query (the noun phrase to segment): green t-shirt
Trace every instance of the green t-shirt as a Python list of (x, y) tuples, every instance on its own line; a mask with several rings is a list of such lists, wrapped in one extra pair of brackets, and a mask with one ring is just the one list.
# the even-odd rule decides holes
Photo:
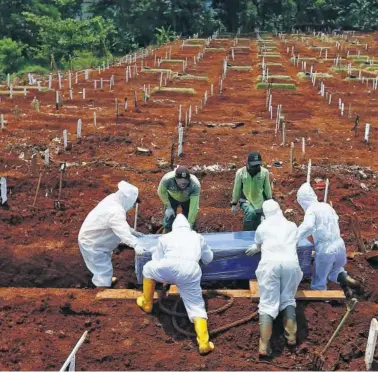
[(232, 200), (234, 204), (240, 201), (240, 199), (245, 199), (256, 209), (261, 209), (264, 201), (272, 198), (272, 194), (271, 187), (269, 179), (269, 171), (265, 168), (261, 167), (261, 171), (253, 177), (248, 173), (246, 166), (239, 169), (236, 173)]
[(199, 181), (197, 177), (193, 175), (190, 175), (190, 182), (188, 186), (183, 190), (179, 188), (175, 180), (175, 171), (171, 171), (165, 175), (162, 178), (158, 188), (158, 195), (165, 206), (166, 207), (171, 207), (169, 200), (168, 195), (174, 199), (180, 202), (185, 202), (190, 200), (190, 205), (189, 210), (188, 221), (190, 224), (194, 224), (198, 213), (199, 207), (199, 202), (201, 186)]

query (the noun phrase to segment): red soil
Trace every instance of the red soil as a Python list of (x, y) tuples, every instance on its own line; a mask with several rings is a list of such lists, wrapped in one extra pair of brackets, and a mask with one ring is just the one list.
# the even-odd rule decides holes
[[(368, 263), (364, 254), (356, 254), (357, 243), (350, 227), (349, 216), (353, 214), (358, 217), (364, 242), (368, 248), (376, 238), (378, 198), (376, 176), (378, 161), (374, 155), (377, 147), (376, 108), (373, 103), (377, 93), (369, 93), (360, 82), (347, 83), (339, 73), (324, 83), (335, 95), (330, 107), (308, 80), (301, 80), (296, 75), (299, 70), (291, 64), (284, 43), (275, 40), (282, 57), (273, 61), (284, 64), (279, 68), (271, 67), (270, 74), (290, 75), (297, 87), (295, 91), (273, 90), (273, 105), (282, 104), (287, 126), (287, 143), (294, 142), (297, 167), (289, 173), (289, 145), (280, 146), (281, 139), (274, 136), (275, 121), (270, 119), (265, 106), (265, 90), (256, 90), (254, 86), (260, 71), (256, 43), (242, 41), (241, 45), (250, 45), (251, 51), (236, 50), (234, 65), (252, 65), (253, 71), (228, 71), (222, 96), (219, 95), (218, 82), (226, 52), (210, 52), (194, 67), (192, 58), (201, 48), (180, 49), (180, 43), (174, 43), (172, 58), (188, 58), (188, 73), (208, 76), (209, 81), (173, 81), (168, 86), (196, 88), (196, 96), (158, 92), (145, 104), (141, 102), (143, 84), (159, 85), (160, 73), (140, 73), (126, 85), (124, 67), (113, 67), (100, 74), (105, 79), (115, 76), (115, 89), (94, 90), (92, 78), (99, 78), (96, 70), (86, 83), (81, 76), (78, 86), (74, 85), (74, 101), (69, 100), (67, 84), (64, 80), (64, 106), (56, 112), (54, 92), (35, 92), (41, 103), (41, 113), (35, 113), (30, 105), (33, 93), (26, 97), (2, 98), (0, 110), (8, 121), (7, 129), (0, 136), (0, 175), (8, 177), (9, 209), (0, 209), (0, 293), (0, 370), (53, 370), (59, 368), (85, 329), (90, 331), (88, 340), (79, 351), (77, 368), (95, 370), (254, 370), (306, 369), (313, 353), (325, 345), (346, 310), (342, 303), (324, 302), (298, 302), (298, 348), (292, 352), (285, 346), (282, 326), (277, 318), (272, 344), (274, 352), (273, 364), (257, 363), (258, 321), (253, 321), (214, 337), (216, 351), (200, 358), (194, 341), (177, 334), (168, 316), (162, 314), (144, 315), (132, 301), (95, 302), (95, 290), (85, 289), (90, 278), (77, 246), (77, 234), (86, 215), (101, 199), (115, 190), (118, 182), (124, 178), (139, 187), (142, 200), (138, 228), (145, 233), (154, 232), (160, 227), (162, 208), (156, 193), (157, 186), (166, 169), (158, 168), (157, 158), (170, 162), (172, 141), (177, 141), (178, 105), (182, 104), (183, 112), (193, 104), (193, 124), (186, 130), (183, 157), (173, 161), (190, 166), (216, 165), (242, 167), (249, 150), (260, 150), (274, 181), (274, 195), (291, 220), (300, 223), (303, 213), (295, 201), (297, 188), (305, 181), (307, 159), (311, 158), (313, 166), (312, 178), (330, 179), (329, 199), (340, 216), (341, 228), (349, 254), (347, 270), (364, 284), (365, 293), (359, 297), (360, 303), (327, 353), (326, 367), (330, 369), (357, 370), (364, 369), (364, 353), (371, 318), (378, 315), (378, 283), (376, 269)], [(202, 184), (201, 207), (198, 222), (199, 231), (239, 231), (243, 215), (232, 216), (229, 209), (235, 170), (221, 172), (197, 171)], [(122, 250), (112, 258), (116, 274), (120, 279), (117, 288), (135, 288), (134, 256), (131, 250)], [(43, 150), (50, 147), (52, 164), (43, 176), (36, 206), (32, 206), (39, 173), (31, 174), (30, 156), (36, 150)], [(210, 319), (211, 329), (256, 311), (256, 305), (245, 299), (237, 299), (231, 309)], [(341, 117), (337, 108), (337, 96), (345, 98), (360, 115), (360, 132), (356, 139), (351, 131), (354, 118)], [(64, 177), (62, 197), (67, 208), (63, 211), (56, 211), (52, 205), (58, 194), (59, 180), (58, 164), (64, 161), (70, 163)], [(195, 115), (195, 108), (213, 83), (215, 94), (202, 111)], [(114, 98), (122, 102), (127, 96), (130, 109), (115, 120)], [(66, 152), (54, 138), (61, 139), (63, 129), (67, 129), (74, 148)], [(210, 128), (205, 124), (229, 122), (244, 121), (244, 126), (236, 128)], [(365, 122), (373, 123), (369, 146), (363, 142), (362, 128)], [(371, 46), (370, 55), (377, 55), (377, 34), (364, 36)], [(83, 140), (76, 144), (76, 122), (83, 119)], [(135, 153), (137, 146), (151, 148), (152, 156), (140, 156)], [(301, 159), (301, 137), (306, 137), (306, 159)], [(223, 299), (209, 299), (209, 309), (216, 308)], [(133, 102), (133, 91), (138, 91), (139, 105), (136, 111)], [(325, 73), (332, 61), (315, 67)], [(283, 168), (272, 167), (274, 159), (284, 161)], [(232, 44), (229, 40), (212, 44), (229, 48)], [(84, 86), (88, 97), (83, 102), (79, 93)], [(153, 56), (148, 56), (144, 64), (153, 67)], [(93, 112), (97, 113), (97, 131), (93, 127)], [(164, 58), (167, 46), (156, 52)], [(308, 56), (317, 56), (318, 52), (306, 49)], [(171, 64), (171, 68), (179, 72), (183, 66)], [(304, 48), (298, 40), (293, 42), (296, 49)], [(361, 182), (370, 190), (361, 189)], [(38, 167), (44, 162), (39, 156)], [(231, 283), (235, 287), (246, 283)], [(31, 287), (25, 289), (4, 287)]]

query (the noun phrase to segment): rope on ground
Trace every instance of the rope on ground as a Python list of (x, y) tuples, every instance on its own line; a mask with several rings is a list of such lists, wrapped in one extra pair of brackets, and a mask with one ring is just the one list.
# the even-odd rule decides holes
[[(186, 318), (188, 314), (178, 312), (177, 309), (181, 299), (180, 297), (175, 303), (172, 310), (165, 307), (162, 303), (162, 301), (165, 295), (165, 291), (161, 291), (159, 298), (159, 308), (165, 313), (172, 316), (172, 324), (176, 331), (188, 337), (196, 337), (196, 334), (194, 332), (190, 332), (183, 329), (178, 325), (177, 318)], [(257, 317), (258, 312), (257, 311), (243, 318), (236, 321), (217, 328), (208, 332), (210, 336), (220, 333), (232, 328), (248, 322)], [(221, 296), (229, 298), (228, 302), (220, 308), (212, 310), (208, 312), (209, 315), (214, 314), (218, 314), (225, 311), (231, 307), (234, 303), (234, 297), (221, 294), (216, 291), (212, 291), (212, 293), (221, 295)]]

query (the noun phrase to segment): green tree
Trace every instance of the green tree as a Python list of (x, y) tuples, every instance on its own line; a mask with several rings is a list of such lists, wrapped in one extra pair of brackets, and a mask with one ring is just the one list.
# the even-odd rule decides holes
[(4, 73), (12, 73), (18, 70), (21, 66), (24, 61), (23, 54), (22, 56), (23, 46), (10, 38), (4, 38), (0, 40), (0, 71)]

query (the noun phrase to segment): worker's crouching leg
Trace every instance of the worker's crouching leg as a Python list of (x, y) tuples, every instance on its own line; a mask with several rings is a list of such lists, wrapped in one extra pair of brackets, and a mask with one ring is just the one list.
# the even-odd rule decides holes
[[(143, 269), (143, 295), (137, 298), (137, 304), (141, 309), (147, 313), (151, 313), (153, 306), (153, 300), (155, 289), (156, 282), (155, 279), (159, 279), (157, 276), (157, 271), (161, 270), (159, 261), (150, 261), (146, 263)], [(157, 281), (163, 281), (162, 279)]]
[(200, 286), (200, 282), (198, 281), (192, 283), (177, 285), (189, 318), (194, 325), (197, 336), (197, 341), (199, 348), (199, 353), (202, 355), (206, 354), (214, 350), (214, 344), (209, 341), (209, 334), (207, 324), (207, 314), (205, 308), (205, 304), (202, 295), (202, 290)]
[(143, 292), (142, 296), (138, 297), (137, 300), (137, 304), (141, 309), (147, 313), (151, 313), (152, 312), (153, 304), (153, 300), (156, 282), (152, 279), (146, 278), (144, 276), (143, 281)]
[(97, 287), (110, 287), (112, 283), (113, 269), (111, 260), (112, 252), (103, 251), (99, 250), (89, 249), (83, 244), (79, 243), (79, 247), (86, 265), (88, 269), (93, 275), (92, 279), (92, 283)]
[(240, 204), (240, 206), (243, 211), (245, 215), (243, 221), (243, 231), (255, 231), (260, 224), (261, 223), (262, 211), (261, 209), (257, 210), (253, 208), (253, 207), (250, 203), (246, 202)]

